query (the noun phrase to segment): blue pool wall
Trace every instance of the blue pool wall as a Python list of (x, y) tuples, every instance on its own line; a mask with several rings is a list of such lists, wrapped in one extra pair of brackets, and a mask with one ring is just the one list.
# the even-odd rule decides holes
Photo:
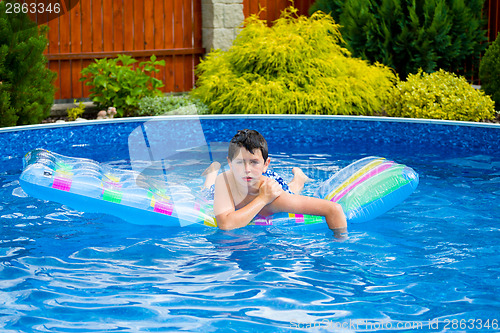
[[(270, 152), (297, 152), (339, 154), (358, 152), (363, 155), (377, 155), (395, 159), (399, 155), (434, 153), (459, 156), (475, 154), (500, 155), (500, 125), (494, 124), (370, 117), (327, 116), (232, 115), (228, 116), (181, 116), (132, 118), (74, 123), (26, 126), (0, 129), (0, 160), (9, 164), (9, 168), (22, 169), (22, 155), (35, 148), (44, 148), (64, 155), (96, 159), (101, 162), (125, 159), (129, 159), (128, 143), (129, 135), (142, 124), (150, 121), (155, 122), (161, 137), (161, 132), (180, 133), (179, 137), (187, 137), (186, 125), (199, 119), (207, 142), (228, 142), (238, 129), (248, 128), (259, 130), (268, 141)], [(161, 138), (151, 138), (161, 144)]]

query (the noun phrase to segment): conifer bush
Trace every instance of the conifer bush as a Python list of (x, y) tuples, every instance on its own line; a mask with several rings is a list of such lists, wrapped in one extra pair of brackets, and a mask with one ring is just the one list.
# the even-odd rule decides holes
[(464, 73), (466, 61), (473, 58), (478, 59), (485, 48), (486, 34), (486, 26), (481, 14), (485, 0), (423, 0), (419, 1), (409, 0), (317, 0), (313, 7), (314, 10), (331, 11), (333, 16), (342, 27), (341, 32), (353, 56), (362, 58), (373, 62), (377, 61), (395, 69), (403, 80), (410, 73), (417, 73), (420, 67), (426, 72), (433, 72), (441, 68), (454, 71), (459, 70)]
[(488, 48), (480, 63), (480, 68), (479, 73), (481, 81), (482, 88), (486, 94), (490, 95), (495, 102), (496, 108), (498, 110), (500, 110), (500, 35), (499, 33), (496, 39)]
[(436, 119), (468, 121), (479, 121), (493, 119), (495, 114), (494, 104), (490, 97), (484, 94), (484, 92), (473, 88), (464, 78), (442, 70), (429, 74), (421, 70), (416, 74), (410, 74), (405, 82), (400, 82), (394, 89), (386, 108), (387, 115), (395, 117), (402, 117)]
[(46, 34), (48, 30), (47, 26), (38, 27), (24, 12), (14, 13), (6, 13), (6, 3), (17, 3), (13, 0), (5, 0), (0, 2), (0, 126), (12, 126), (39, 123), (50, 115), (50, 110), (53, 103), (55, 89), (53, 85), (56, 75), (47, 68), (47, 58), (42, 54), (47, 44)]
[(351, 57), (349, 51), (343, 47), (343, 41), (338, 26), (331, 17), (323, 13), (315, 13), (311, 17), (297, 16), (295, 8), (291, 7), (283, 11), (281, 16), (271, 27), (254, 15), (245, 20), (244, 27), (228, 51), (217, 50), (209, 53), (197, 68), (198, 79), (196, 88), (191, 92), (192, 96), (207, 105), (212, 113), (319, 114), (357, 114), (370, 115), (379, 113), (396, 79), (395, 73), (390, 69), (380, 64), (370, 65), (365, 61)]
[(309, 7), (309, 14), (311, 15), (317, 11), (321, 11), (332, 16), (333, 19), (338, 23), (340, 20), (340, 16), (342, 13), (345, 0), (317, 0)]

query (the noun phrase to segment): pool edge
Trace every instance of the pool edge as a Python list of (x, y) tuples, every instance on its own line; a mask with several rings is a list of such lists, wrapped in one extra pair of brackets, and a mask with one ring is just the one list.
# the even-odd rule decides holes
[(20, 126), (0, 128), (0, 133), (4, 133), (29, 130), (68, 127), (119, 123), (140, 122), (154, 121), (175, 120), (191, 119), (195, 118), (208, 119), (224, 119), (239, 118), (256, 119), (263, 118), (286, 119), (327, 119), (351, 121), (378, 121), (383, 122), (406, 123), (431, 124), (436, 125), (476, 127), (500, 129), (500, 124), (460, 121), (430, 119), (408, 118), (368, 116), (325, 115), (292, 115), (262, 114), (233, 114), (229, 115), (183, 115), (161, 116), (137, 117), (110, 119), (81, 121), (77, 122), (52, 123), (46, 124), (24, 125)]

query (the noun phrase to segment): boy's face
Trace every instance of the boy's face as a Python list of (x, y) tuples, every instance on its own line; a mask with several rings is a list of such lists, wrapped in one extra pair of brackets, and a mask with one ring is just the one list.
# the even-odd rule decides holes
[(241, 147), (237, 155), (233, 159), (232, 161), (228, 159), (229, 164), (235, 178), (235, 181), (240, 185), (247, 187), (257, 187), (260, 181), (261, 174), (266, 171), (270, 162), (270, 157), (265, 162), (260, 149), (255, 149), (253, 154), (243, 147)]

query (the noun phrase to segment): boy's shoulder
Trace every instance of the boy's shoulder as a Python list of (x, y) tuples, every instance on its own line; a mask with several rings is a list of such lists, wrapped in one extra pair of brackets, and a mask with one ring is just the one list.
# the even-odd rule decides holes
[(232, 187), (234, 184), (234, 178), (233, 174), (231, 170), (227, 170), (218, 174), (215, 180), (215, 186), (217, 187), (223, 185), (225, 186), (223, 187)]
[(231, 170), (227, 170), (223, 172), (222, 172), (217, 175), (216, 180), (223, 179), (227, 179), (229, 177), (233, 177), (232, 171)]

